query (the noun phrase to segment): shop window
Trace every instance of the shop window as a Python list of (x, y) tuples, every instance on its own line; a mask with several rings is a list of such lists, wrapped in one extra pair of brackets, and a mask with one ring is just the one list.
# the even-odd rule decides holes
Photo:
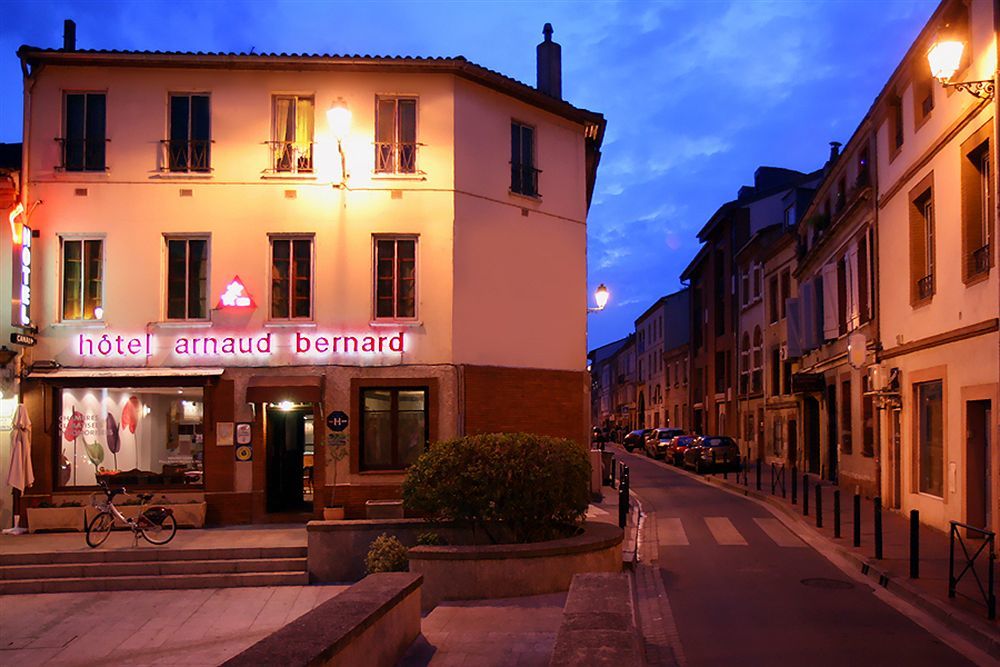
[(416, 154), (417, 150), (416, 129), (417, 99), (413, 98), (391, 97), (378, 97), (376, 104), (375, 169), (377, 173), (399, 173), (408, 174), (416, 172)]
[(103, 239), (75, 239), (63, 238), (61, 242), (62, 258), (62, 308), (61, 319), (65, 321), (84, 320), (103, 320)]
[(511, 192), (529, 196), (538, 196), (538, 178), (539, 170), (535, 168), (535, 149), (534, 128), (512, 120), (511, 125), (511, 183), (510, 188)]
[(914, 389), (916, 406), (918, 450), (917, 465), (918, 491), (943, 498), (943, 383), (939, 380), (915, 385)]
[(204, 441), (203, 436), (204, 403), (203, 389), (199, 387), (154, 387), (132, 388), (87, 387), (62, 389), (57, 450), (58, 487), (87, 487), (96, 485), (98, 476), (105, 476), (110, 484), (128, 488), (148, 486), (163, 487), (202, 487)]
[(375, 319), (416, 319), (416, 238), (395, 238), (375, 237)]
[(990, 142), (989, 135), (990, 125), (987, 125), (962, 145), (961, 177), (962, 183), (962, 235), (963, 277), (966, 282), (987, 274), (993, 264), (992, 232), (995, 217)]
[(935, 228), (934, 223), (933, 174), (929, 174), (910, 193), (909, 220), (910, 269), (911, 285), (911, 304), (916, 305), (930, 299), (935, 292)]
[(425, 449), (429, 438), (428, 423), (429, 390), (425, 388), (366, 388), (361, 390), (361, 448), (360, 467), (365, 470), (389, 470), (405, 468), (414, 462)]
[(167, 319), (176, 320), (202, 320), (208, 318), (208, 264), (209, 242), (208, 238), (167, 238)]
[(168, 150), (167, 163), (170, 171), (181, 172), (210, 172), (210, 127), (209, 96), (204, 94), (171, 94), (170, 99), (170, 118), (169, 139), (165, 142)]
[(271, 319), (310, 319), (312, 315), (312, 296), (313, 238), (289, 238), (271, 237)]
[(291, 95), (280, 95), (273, 98), (273, 134), (271, 142), (271, 169), (276, 172), (293, 173), (311, 173), (313, 169), (313, 157), (314, 99), (310, 97)]
[(106, 93), (66, 93), (64, 101), (64, 135), (60, 140), (62, 151), (62, 168), (67, 171), (106, 171)]

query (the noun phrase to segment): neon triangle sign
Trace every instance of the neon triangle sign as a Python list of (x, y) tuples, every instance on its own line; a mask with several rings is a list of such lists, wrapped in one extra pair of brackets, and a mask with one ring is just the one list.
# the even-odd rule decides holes
[(237, 274), (227, 285), (221, 296), (217, 305), (217, 309), (228, 308), (257, 308), (252, 296), (247, 291), (245, 285)]

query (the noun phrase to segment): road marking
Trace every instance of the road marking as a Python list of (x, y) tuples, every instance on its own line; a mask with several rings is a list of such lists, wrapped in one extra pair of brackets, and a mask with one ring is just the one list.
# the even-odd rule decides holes
[(786, 528), (775, 518), (754, 518), (755, 523), (775, 542), (778, 547), (805, 547), (806, 544)]
[(657, 521), (657, 530), (660, 546), (685, 546), (689, 545), (689, 541), (684, 529), (680, 518), (662, 518)]
[(739, 545), (746, 546), (747, 542), (727, 517), (705, 517), (705, 521), (717, 543), (721, 545)]

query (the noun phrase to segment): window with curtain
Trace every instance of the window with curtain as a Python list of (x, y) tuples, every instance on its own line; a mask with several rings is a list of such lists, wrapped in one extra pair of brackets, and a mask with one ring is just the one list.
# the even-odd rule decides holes
[(383, 388), (365, 388), (361, 390), (361, 448), (360, 467), (364, 470), (388, 470), (405, 468), (414, 462), (424, 450), (429, 438), (429, 389), (425, 387), (387, 387)]
[(398, 173), (407, 174), (416, 172), (416, 154), (417, 150), (416, 127), (417, 99), (413, 98), (399, 97), (378, 97), (376, 105), (375, 169), (376, 173)]
[(106, 93), (66, 93), (64, 100), (64, 134), (62, 140), (62, 167), (67, 171), (104, 171), (106, 167)]
[(173, 320), (208, 319), (208, 262), (209, 242), (208, 238), (179, 238), (171, 237), (166, 240), (167, 250), (167, 319)]
[(310, 319), (312, 315), (312, 290), (313, 238), (279, 238), (271, 238), (271, 319)]
[(62, 320), (103, 320), (103, 239), (62, 239)]
[(312, 97), (289, 95), (274, 96), (273, 107), (273, 122), (274, 134), (271, 142), (272, 148), (272, 169), (277, 172), (297, 173), (302, 172), (309, 173), (313, 171), (314, 101)]
[(375, 237), (375, 319), (414, 319), (416, 315), (416, 237)]

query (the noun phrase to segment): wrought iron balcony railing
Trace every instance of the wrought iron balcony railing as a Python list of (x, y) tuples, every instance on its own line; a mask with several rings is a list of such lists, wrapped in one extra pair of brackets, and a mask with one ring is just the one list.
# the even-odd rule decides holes
[(314, 142), (303, 142), (280, 140), (267, 141), (271, 154), (271, 171), (279, 173), (313, 173), (313, 150)]
[(538, 175), (542, 171), (530, 165), (515, 162), (511, 162), (511, 192), (529, 196), (538, 196)]
[(976, 275), (989, 272), (990, 263), (990, 244), (988, 243), (972, 252), (972, 264), (973, 274)]
[(375, 142), (375, 173), (388, 173), (411, 174), (416, 173), (416, 159), (418, 144), (403, 142)]
[(211, 172), (211, 140), (175, 140), (167, 139), (160, 142), (165, 152), (164, 159), (161, 163), (166, 170), (173, 172)]
[(917, 288), (918, 298), (922, 300), (931, 297), (934, 291), (934, 278), (933, 273), (922, 278), (917, 281)]
[(60, 145), (61, 164), (58, 168), (65, 171), (107, 171), (106, 156), (106, 146), (111, 140), (106, 138), (96, 139), (77, 139), (55, 138)]

